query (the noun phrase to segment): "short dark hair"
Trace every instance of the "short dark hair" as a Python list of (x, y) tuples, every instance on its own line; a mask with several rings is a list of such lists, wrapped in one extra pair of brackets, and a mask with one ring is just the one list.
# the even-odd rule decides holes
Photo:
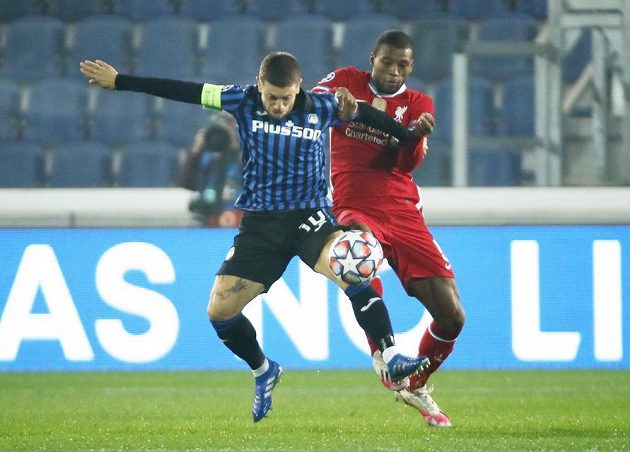
[(260, 75), (261, 79), (278, 87), (286, 87), (300, 82), (301, 77), (301, 73), (298, 61), (294, 56), (286, 52), (273, 52), (264, 57), (260, 66)]
[(389, 30), (379, 35), (377, 39), (373, 51), (373, 53), (375, 56), (382, 45), (388, 45), (394, 47), (398, 49), (411, 49), (413, 54), (413, 42), (409, 35), (402, 31), (398, 30)]

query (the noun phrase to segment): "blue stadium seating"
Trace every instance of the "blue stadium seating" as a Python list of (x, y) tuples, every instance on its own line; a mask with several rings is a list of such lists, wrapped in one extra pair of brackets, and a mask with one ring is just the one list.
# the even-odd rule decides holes
[(41, 185), (41, 172), (43, 168), (43, 156), (41, 147), (35, 143), (23, 141), (8, 141), (0, 143), (0, 188), (21, 188), (36, 187)]
[(122, 153), (120, 171), (117, 181), (119, 186), (124, 187), (167, 187), (176, 185), (176, 174), (178, 159), (178, 151), (176, 147), (168, 143), (147, 141), (127, 146)]
[(412, 75), (412, 76), (408, 77), (406, 84), (408, 88), (426, 93), (427, 91), (427, 87), (425, 83), (419, 78)]
[(463, 16), (471, 20), (480, 20), (509, 10), (509, 0), (450, 0), (450, 10), (455, 13)]
[(47, 13), (67, 22), (74, 22), (93, 15), (106, 14), (110, 12), (110, 6), (106, 0), (46, 0), (47, 8)]
[(0, 79), (0, 140), (11, 140), (19, 138), (20, 132), (20, 115), (21, 93), (18, 84), (9, 79)]
[(125, 17), (132, 21), (143, 21), (155, 19), (162, 16), (173, 14), (176, 12), (176, 3), (171, 0), (114, 0), (112, 12)]
[(51, 187), (103, 187), (111, 185), (112, 154), (107, 146), (99, 142), (81, 141), (65, 143), (59, 146), (54, 153), (52, 166), (48, 182)]
[(168, 101), (164, 101), (159, 116), (159, 124), (156, 135), (157, 139), (169, 142), (181, 147), (188, 147), (192, 144), (194, 136), (200, 128), (207, 126), (213, 112), (202, 109), (199, 105), (195, 105), (178, 102)]
[(516, 4), (516, 11), (518, 11), (526, 13), (537, 19), (542, 20), (546, 19), (548, 14), (548, 0), (518, 0)]
[[(536, 36), (537, 30), (537, 22), (529, 16), (514, 13), (507, 16), (483, 20), (479, 22), (478, 37), (480, 41), (523, 41), (532, 42)], [(477, 56), (471, 60), (471, 73), (497, 81), (502, 81), (520, 75), (533, 73), (533, 56)]]
[(44, 13), (44, 3), (40, 0), (0, 0), (0, 23), (13, 21), (18, 18), (29, 15), (36, 15)]
[(0, 74), (24, 82), (31, 82), (61, 75), (63, 70), (64, 34), (64, 24), (59, 19), (42, 16), (25, 16), (10, 22), (7, 26), (4, 54)]
[[(469, 92), (468, 101), (468, 131), (470, 136), (477, 136), (492, 135), (494, 132), (494, 97), (492, 84), (488, 80), (476, 77), (469, 78), (468, 88)], [(431, 138), (444, 141), (451, 142), (452, 138), (453, 96), (453, 88), (451, 80), (445, 80), (436, 85), (434, 98), (436, 126)]]
[(247, 12), (256, 16), (266, 21), (276, 21), (283, 20), (293, 15), (306, 13), (308, 12), (306, 4), (304, 2), (293, 0), (249, 0)]
[(142, 34), (142, 42), (137, 52), (137, 61), (136, 74), (144, 76), (161, 77), (190, 80), (196, 78), (198, 73), (199, 40), (198, 23), (192, 19), (179, 16), (165, 16), (160, 18), (149, 21), (144, 24)]
[(452, 76), (452, 56), (454, 52), (461, 50), (469, 35), (469, 28), (468, 21), (462, 17), (448, 14), (444, 14), (430, 19), (423, 19), (411, 22), (409, 32), (414, 44), (414, 75), (429, 83), (433, 83)]
[(396, 17), (401, 20), (408, 21), (421, 19), (432, 16), (436, 13), (440, 13), (445, 11), (449, 3), (442, 0), (424, 0), (420, 1), (416, 0), (397, 0), (393, 1), (383, 1), (380, 12)]
[(509, 149), (483, 149), (469, 149), (469, 179), (468, 181), (470, 186), (518, 186), (521, 182), (521, 160), (520, 151)]
[[(203, 52), (201, 74), (207, 80), (214, 83), (243, 84), (255, 83), (255, 77), (258, 72), (259, 65), (265, 50), (265, 25), (259, 18), (249, 15), (238, 15), (229, 17), (212, 24), (209, 31), (207, 47)], [(240, 43), (237, 50), (234, 46), (235, 42)]]
[(183, 15), (191, 17), (199, 21), (213, 21), (220, 20), (227, 16), (240, 13), (242, 8), (238, 0), (181, 0), (179, 8), (179, 13)]
[(118, 72), (129, 74), (131, 70), (132, 49), (131, 44), (131, 23), (126, 19), (118, 16), (108, 15), (98, 15), (82, 20), (76, 24), (73, 43), (70, 53), (70, 62), (67, 75), (71, 77), (84, 78), (79, 69), (79, 62), (88, 59), (100, 59), (106, 61), (116, 68)]
[(429, 186), (448, 186), (452, 185), (452, 156), (451, 144), (443, 141), (436, 140), (431, 137), (429, 139), (429, 148), (425, 157), (421, 165), (415, 169), (413, 173), (415, 182), (422, 187)]
[(346, 0), (341, 2), (338, 0), (317, 0), (315, 4), (312, 12), (323, 15), (333, 21), (345, 21), (357, 15), (370, 13), (374, 13), (375, 11), (374, 3), (370, 0)]
[(121, 145), (150, 138), (152, 134), (152, 111), (150, 107), (153, 98), (142, 93), (107, 91), (99, 90), (96, 105), (92, 118), (89, 136), (93, 140), (113, 146)]
[[(305, 87), (309, 88), (333, 69), (332, 23), (325, 16), (311, 15), (296, 16), (279, 23), (277, 27), (274, 50), (280, 50), (292, 53), (299, 62)], [(305, 35), (309, 39), (304, 39)]]
[(29, 105), (24, 113), (25, 119), (23, 138), (33, 140), (45, 146), (56, 145), (66, 141), (85, 139), (85, 123), (87, 104), (87, 83), (71, 79), (51, 78), (39, 82), (31, 86)]
[(535, 132), (535, 112), (534, 108), (535, 104), (535, 100), (534, 81), (532, 76), (523, 76), (505, 83), (504, 87), (502, 105), (498, 112), (497, 134), (503, 135), (534, 136)]
[(377, 37), (385, 31), (400, 28), (400, 22), (395, 18), (391, 16), (378, 14), (368, 14), (355, 17), (346, 22), (342, 43), (339, 54), (339, 60), (337, 66), (355, 66), (366, 71), (370, 68), (369, 61), (369, 56), (373, 48)]

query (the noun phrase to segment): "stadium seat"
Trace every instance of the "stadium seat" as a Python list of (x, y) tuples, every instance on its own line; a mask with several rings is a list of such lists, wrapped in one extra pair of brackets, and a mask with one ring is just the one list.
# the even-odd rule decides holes
[(429, 140), (429, 148), (425, 157), (421, 165), (415, 169), (413, 173), (415, 182), (422, 187), (429, 186), (450, 186), (452, 183), (452, 155), (451, 144), (443, 141), (436, 140), (431, 137)]
[(29, 15), (38, 15), (44, 13), (44, 3), (40, 0), (0, 0), (0, 23), (9, 22), (13, 21), (21, 17)]
[(103, 187), (111, 185), (112, 155), (110, 149), (102, 143), (89, 141), (71, 142), (59, 146), (54, 153), (52, 160), (52, 165), (48, 183), (52, 187)]
[[(255, 83), (255, 77), (258, 72), (259, 65), (265, 50), (265, 25), (259, 18), (249, 15), (236, 15), (216, 22), (211, 25), (209, 32), (207, 46), (203, 52), (201, 74), (206, 80), (214, 83), (247, 84)], [(239, 42), (239, 49), (235, 51), (234, 43)]]
[(520, 151), (509, 149), (470, 149), (468, 161), (469, 163), (469, 186), (517, 186), (521, 185), (521, 160)]
[(57, 78), (52, 78), (33, 84), (30, 90), (28, 105), (24, 113), (25, 121), (23, 135), (25, 139), (33, 140), (45, 146), (52, 146), (68, 141), (85, 139), (85, 122), (87, 107), (87, 93), (88, 85), (84, 82), (69, 79)]
[(408, 88), (426, 93), (427, 92), (427, 88), (425, 83), (419, 78), (412, 75), (412, 76), (408, 77), (406, 84)]
[(199, 52), (199, 34), (197, 22), (189, 18), (177, 16), (165, 16), (146, 22), (142, 28), (142, 40), (137, 52), (137, 62), (136, 73), (142, 76), (161, 77), (190, 80), (196, 78), (198, 73), (197, 67)]
[(283, 20), (293, 15), (307, 13), (307, 7), (304, 2), (293, 0), (249, 0), (247, 12), (256, 16), (265, 21), (276, 21)]
[(127, 146), (124, 150), (121, 157), (120, 172), (117, 179), (118, 185), (122, 187), (168, 187), (176, 185), (176, 173), (178, 161), (178, 151), (176, 147), (168, 143), (147, 141)]
[(76, 24), (72, 46), (70, 50), (70, 63), (68, 69), (68, 77), (84, 78), (79, 69), (79, 62), (88, 59), (101, 59), (108, 62), (120, 72), (129, 74), (131, 70), (131, 57), (132, 53), (131, 40), (131, 23), (126, 19), (118, 16), (108, 15), (99, 15), (82, 20)]
[(534, 136), (535, 132), (534, 124), (535, 120), (534, 100), (535, 98), (534, 81), (532, 76), (525, 76), (506, 82), (504, 86), (502, 104), (498, 112), (498, 116), (497, 133), (500, 135), (515, 136)]
[(339, 22), (348, 20), (357, 15), (363, 14), (374, 13), (375, 11), (374, 3), (370, 0), (346, 0), (342, 2), (335, 0), (317, 0), (314, 5), (313, 12), (327, 17), (329, 20)]
[(46, 0), (47, 8), (47, 14), (52, 15), (66, 22), (75, 22), (90, 16), (109, 13), (111, 9), (108, 0)]
[(339, 53), (339, 60), (337, 66), (355, 66), (360, 69), (365, 70), (369, 70), (369, 56), (372, 50), (376, 39), (383, 31), (400, 28), (400, 22), (395, 18), (391, 16), (378, 14), (368, 14), (355, 17), (346, 22), (345, 29), (341, 46)]
[(447, 9), (448, 3), (443, 0), (425, 0), (421, 1), (413, 0), (398, 0), (394, 1), (386, 1), (382, 2), (382, 6), (379, 12), (396, 17), (403, 21), (408, 21), (422, 19), (428, 16), (443, 12)]
[[(535, 39), (537, 31), (537, 22), (529, 16), (513, 13), (508, 16), (486, 19), (479, 22), (478, 37), (479, 41), (524, 41), (531, 42)], [(476, 56), (471, 61), (471, 72), (476, 75), (488, 78), (494, 81), (502, 81), (520, 75), (533, 73), (533, 56)]]
[[(494, 97), (492, 84), (488, 80), (473, 77), (469, 79), (468, 89), (469, 91), (468, 108), (468, 131), (470, 136), (477, 136), (492, 135), (494, 132)], [(453, 95), (453, 88), (451, 80), (446, 80), (436, 84), (434, 99), (436, 126), (431, 138), (448, 142), (452, 141)]]
[(150, 138), (152, 134), (152, 114), (150, 106), (154, 99), (142, 93), (107, 91), (101, 90), (98, 92), (95, 109), (93, 113), (89, 135), (91, 139), (113, 146), (123, 145)]
[(179, 13), (199, 21), (216, 21), (228, 16), (240, 13), (242, 9), (239, 0), (181, 0), (179, 8)]
[(20, 88), (16, 83), (9, 79), (0, 79), (0, 140), (11, 140), (19, 138), (20, 132), (20, 121), (21, 93)]
[(189, 147), (192, 143), (195, 135), (199, 129), (208, 125), (209, 120), (213, 113), (198, 106), (179, 102), (168, 101), (164, 101), (160, 111), (159, 116), (156, 138), (160, 140), (167, 141), (179, 147)]
[(176, 12), (176, 3), (172, 0), (114, 0), (112, 12), (125, 17), (132, 21), (143, 21), (155, 19), (162, 16), (173, 14)]
[(469, 24), (465, 18), (448, 14), (444, 14), (430, 19), (422, 19), (411, 22), (409, 26), (409, 33), (414, 43), (414, 75), (426, 82), (433, 83), (452, 76), (452, 54), (461, 50), (469, 35)]
[(449, 8), (451, 12), (465, 17), (470, 20), (481, 20), (509, 10), (509, 0), (450, 0)]
[(41, 185), (41, 172), (43, 168), (43, 156), (41, 147), (35, 143), (23, 141), (8, 141), (0, 143), (0, 188), (21, 188), (36, 187)]
[(64, 25), (59, 19), (42, 16), (25, 16), (7, 24), (4, 54), (0, 74), (26, 83), (61, 75), (63, 71), (64, 35)]
[(528, 14), (537, 19), (542, 20), (546, 20), (548, 13), (548, 0), (518, 0), (516, 4), (516, 11), (522, 12)]
[[(278, 23), (275, 38), (275, 44), (271, 49), (287, 51), (293, 54), (299, 62), (305, 86), (309, 88), (333, 69), (333, 59), (332, 24), (325, 16), (311, 15), (303, 15), (293, 17)], [(308, 35), (308, 39), (303, 38)]]

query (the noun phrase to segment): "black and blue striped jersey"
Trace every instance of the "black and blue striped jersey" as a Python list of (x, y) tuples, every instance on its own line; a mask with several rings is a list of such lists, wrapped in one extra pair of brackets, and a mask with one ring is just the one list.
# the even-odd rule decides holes
[(270, 118), (265, 111), (256, 84), (243, 87), (231, 85), (223, 86), (205, 84), (202, 96), (202, 105), (207, 108), (220, 109), (230, 113), (236, 118), (243, 154), (243, 191), (235, 203), (236, 208), (257, 211), (277, 211), (324, 207), (331, 207), (331, 200), (327, 197), (328, 185), (325, 172), (326, 158), (322, 136), (329, 128), (343, 122), (337, 117), (338, 103), (334, 95), (301, 90), (291, 113), (281, 119)]

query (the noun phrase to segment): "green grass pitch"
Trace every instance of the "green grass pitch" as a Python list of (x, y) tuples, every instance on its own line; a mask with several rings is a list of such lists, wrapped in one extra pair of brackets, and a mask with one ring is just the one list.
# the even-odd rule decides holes
[(440, 371), (433, 378), (435, 398), (452, 418), (454, 426), (448, 430), (428, 427), (414, 410), (394, 401), (393, 394), (382, 388), (371, 371), (300, 371), (288, 369), (274, 393), (274, 405), (269, 417), (256, 424), (251, 420), (252, 376), (247, 371), (185, 372), (49, 373), (0, 373), (0, 450), (257, 450), (365, 450), (409, 451), (432, 450), (618, 450), (630, 448), (630, 371)]

